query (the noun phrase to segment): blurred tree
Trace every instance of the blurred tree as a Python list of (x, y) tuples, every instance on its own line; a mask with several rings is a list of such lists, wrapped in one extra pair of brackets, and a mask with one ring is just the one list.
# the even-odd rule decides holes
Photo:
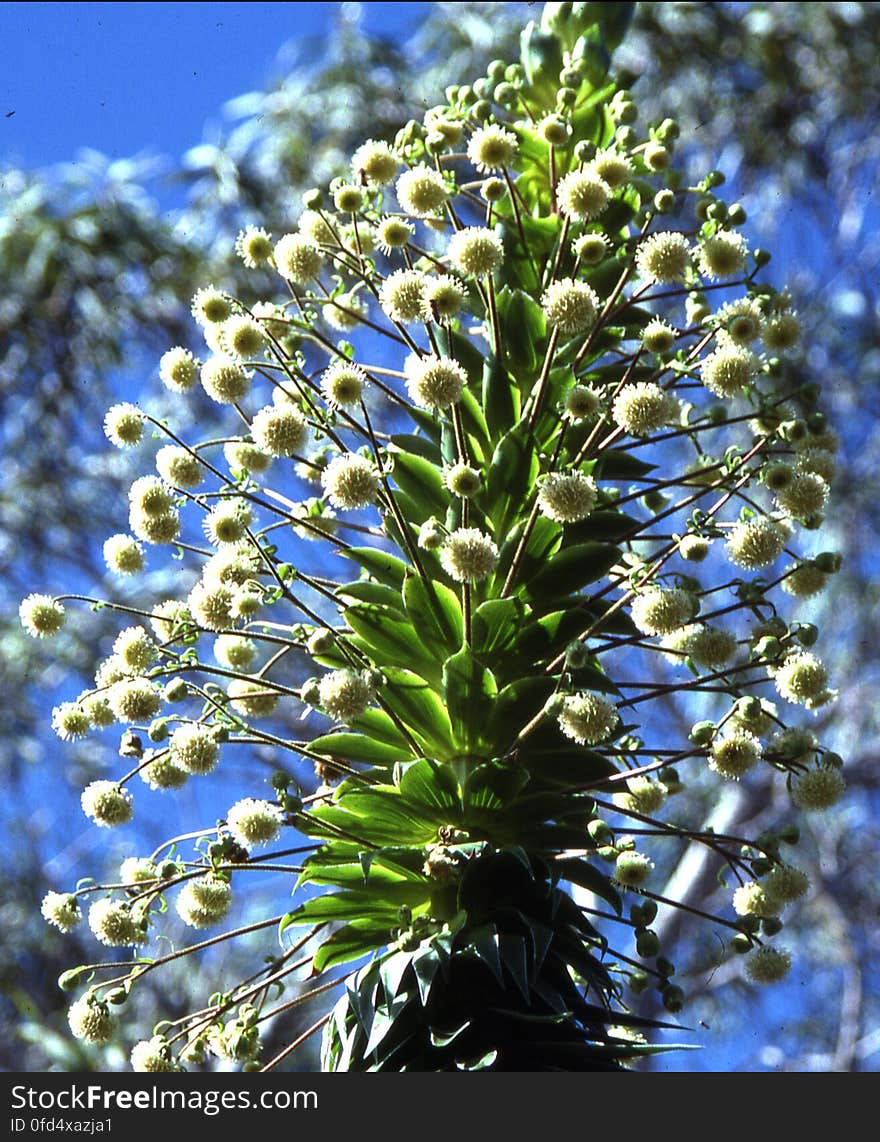
[[(81, 523), (94, 512), (87, 465), (111, 391), (132, 400), (140, 376), (166, 347), (189, 339), (188, 300), (197, 285), (214, 277), (237, 288), (231, 236), (252, 221), (283, 232), (300, 211), (302, 190), (333, 175), (362, 137), (389, 137), (403, 115), (419, 116), (440, 95), (441, 74), (477, 74), (491, 57), (510, 55), (527, 4), (440, 4), (412, 39), (400, 45), (364, 36), (354, 6), (342, 6), (338, 24), (321, 44), (304, 45), (282, 61), (287, 73), (268, 90), (241, 96), (227, 106), (234, 124), (227, 133), (192, 148), (173, 177), (187, 189), (187, 207), (175, 218), (162, 217), (149, 197), (160, 171), (142, 162), (109, 163), (93, 153), (77, 166), (44, 173), (5, 170), (0, 181), (0, 273), (7, 284), (0, 306), (0, 377), (4, 462), (0, 551), (4, 615), (0, 683), (18, 697), (0, 713), (0, 770), (8, 782), (25, 777), (21, 762), (45, 764), (52, 747), (45, 722), (56, 677), (36, 675), (34, 645), (19, 634), (14, 605), (26, 589), (54, 590), (74, 566), (93, 581), (102, 564)], [(851, 795), (818, 836), (804, 837), (818, 891), (799, 917), (798, 936), (808, 956), (808, 998), (797, 1003), (809, 1021), (777, 1036), (778, 1012), (768, 1010), (766, 1029), (735, 1060), (741, 1068), (875, 1069), (880, 1041), (865, 1030), (877, 1021), (880, 996), (868, 966), (877, 953), (878, 890), (872, 872), (877, 850), (876, 705), (869, 698), (877, 683), (878, 591), (872, 572), (880, 525), (873, 456), (877, 456), (879, 208), (871, 196), (878, 170), (880, 87), (875, 48), (880, 38), (880, 6), (869, 3), (640, 3), (634, 27), (616, 60), (630, 74), (643, 119), (679, 117), (695, 166), (721, 165), (773, 241), (779, 280), (792, 280), (805, 329), (803, 375), (822, 380), (832, 421), (842, 437), (835, 512), (816, 544), (846, 551), (846, 566), (830, 593), (803, 611), (838, 633), (839, 661), (832, 664), (844, 698), (836, 716), (837, 749), (847, 758)], [(34, 902), (17, 892), (2, 903), (6, 922), (18, 928), (18, 1001), (46, 1013), (65, 1005), (52, 980), (50, 936), (23, 918)], [(739, 1033), (723, 972), (701, 1000), (700, 1017), (731, 1042)], [(760, 816), (771, 824), (775, 805), (734, 791), (714, 808), (726, 828)], [(21, 884), (35, 878), (47, 846), (34, 822), (18, 870)], [(718, 886), (690, 864), (667, 873), (691, 878), (691, 903), (698, 908)], [(47, 1065), (44, 1047), (32, 1044), (10, 1062), (8, 1036), (0, 1065), (39, 1070)], [(93, 652), (67, 635), (65, 673), (93, 659)], [(109, 495), (121, 494), (125, 465), (116, 454), (103, 471)], [(699, 1060), (668, 1057), (657, 1065), (695, 1066)], [(694, 944), (694, 959), (712, 957), (712, 947)], [(82, 764), (92, 773), (101, 760), (92, 751)], [(689, 723), (691, 709), (670, 711)]]

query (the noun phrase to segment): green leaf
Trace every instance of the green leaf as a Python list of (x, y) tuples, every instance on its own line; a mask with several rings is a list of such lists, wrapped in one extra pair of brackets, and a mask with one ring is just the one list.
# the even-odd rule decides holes
[(427, 1004), (433, 982), (443, 963), (438, 949), (432, 944), (425, 947), (419, 948), (412, 957), (411, 963), (416, 979), (420, 1001), (423, 1007)]
[(621, 558), (620, 549), (610, 544), (596, 543), (586, 543), (565, 548), (551, 556), (535, 575), (527, 583), (527, 597), (548, 606), (552, 606), (554, 600), (580, 590), (585, 586), (602, 578)]
[(463, 618), (458, 594), (441, 583), (427, 582), (420, 576), (412, 575), (407, 578), (404, 588), (404, 599), (408, 616), (419, 637), (443, 658), (460, 646), (464, 638)]
[(519, 420), (520, 410), (520, 399), (518, 390), (497, 358), (493, 356), (485, 362), (482, 381), (482, 402), (488, 428), (492, 438), (497, 437), (510, 429)]
[(350, 724), (351, 728), (383, 744), (399, 748), (406, 752), (410, 749), (410, 745), (406, 738), (390, 716), (383, 710), (376, 708), (369, 708), (356, 718), (351, 719)]
[(610, 878), (593, 865), (587, 860), (581, 858), (559, 862), (559, 867), (564, 878), (571, 882), (587, 889), (611, 905), (618, 915), (622, 915), (622, 902), (619, 894), (611, 883)]
[(528, 293), (518, 289), (505, 288), (498, 293), (497, 305), (503, 338), (505, 361), (513, 376), (529, 389), (534, 383), (546, 348), (547, 336), (546, 318), (541, 308)]
[(433, 815), (448, 821), (450, 813), (459, 809), (460, 801), (457, 783), (449, 768), (427, 759), (420, 759), (403, 769), (398, 784), (401, 796), (410, 804), (429, 809)]
[(645, 526), (644, 522), (622, 512), (611, 510), (600, 510), (594, 512), (583, 521), (575, 524), (567, 524), (565, 528), (566, 541), (576, 543), (591, 541), (617, 541), (628, 532), (639, 529)]
[(415, 518), (408, 518), (408, 522), (420, 524), (432, 516), (442, 518), (446, 511), (451, 496), (445, 486), (440, 469), (432, 462), (418, 455), (391, 449), (389, 454), (393, 459), (392, 475), (396, 484), (408, 497), (417, 510)]
[(629, 452), (618, 449), (613, 449), (602, 452), (598, 457), (594, 474), (598, 477), (611, 480), (629, 480), (645, 475), (656, 469), (656, 465), (645, 462)]
[(388, 553), (374, 548), (352, 547), (340, 550), (339, 554), (357, 563), (378, 581), (401, 591), (408, 565), (398, 558)]
[(394, 746), (378, 741), (364, 734), (338, 732), (321, 736), (309, 743), (310, 750), (328, 757), (348, 762), (357, 762), (383, 766), (392, 766), (411, 756), (411, 748)]
[(441, 353), (454, 359), (464, 368), (468, 376), (468, 384), (476, 388), (480, 383), (482, 376), (484, 361), (483, 355), (471, 339), (457, 331), (451, 330), (444, 326), (435, 329), (435, 337)]
[(488, 924), (475, 928), (469, 932), (466, 951), (475, 956), (485, 964), (495, 977), (499, 984), (503, 984), (503, 977), (499, 947), (499, 935), (494, 925)]
[(313, 971), (318, 974), (330, 968), (365, 956), (388, 943), (389, 929), (385, 927), (378, 927), (366, 920), (354, 920), (338, 929), (323, 942), (314, 956)]
[(370, 649), (376, 665), (383, 667), (406, 661), (415, 672), (430, 680), (439, 680), (440, 669), (438, 661), (420, 641), (411, 622), (386, 608), (368, 604), (354, 604), (346, 609), (345, 618), (351, 628)]
[(524, 605), (518, 598), (491, 599), (477, 607), (472, 616), (472, 631), (471, 646), (477, 656), (485, 659), (511, 648), (516, 642), (525, 612)]
[(526, 424), (519, 424), (505, 435), (498, 444), (492, 456), (486, 476), (486, 501), (490, 506), (488, 510), (496, 536), (504, 536), (523, 513), (525, 502), (532, 493), (540, 468), (534, 439)]
[[(543, 566), (547, 559), (560, 545), (563, 535), (563, 529), (561, 525), (542, 515), (537, 518), (526, 543), (519, 569), (519, 582), (526, 580)], [(494, 578), (494, 583), (503, 583), (519, 548), (523, 530), (523, 524), (518, 522), (500, 544), (498, 569)]]
[(518, 766), (504, 765), (490, 762), (478, 766), (470, 772), (464, 786), (462, 797), (466, 810), (471, 809), (482, 811), (496, 812), (504, 808), (519, 794), (529, 781), (528, 771)]
[[(443, 702), (431, 686), (422, 678), (411, 671), (401, 668), (384, 667), (387, 683), (382, 692), (383, 701), (407, 727), (414, 738), (422, 745), (424, 754), (440, 760), (447, 758), (454, 752), (452, 729), (449, 715)], [(401, 661), (407, 661), (410, 656), (404, 655)]]
[(420, 456), (434, 464), (440, 465), (441, 461), (440, 451), (436, 441), (423, 435), (411, 434), (393, 434), (390, 439), (392, 444), (397, 451)]
[(465, 647), (445, 661), (443, 668), (443, 695), (456, 742), (460, 748), (466, 751), (476, 748), (482, 741), (482, 733), (491, 718), (493, 704), (497, 693), (497, 683), (491, 671), (477, 659), (469, 648)]
[(367, 580), (357, 580), (337, 588), (335, 593), (341, 598), (378, 605), (403, 613), (404, 605), (399, 591), (388, 585)]

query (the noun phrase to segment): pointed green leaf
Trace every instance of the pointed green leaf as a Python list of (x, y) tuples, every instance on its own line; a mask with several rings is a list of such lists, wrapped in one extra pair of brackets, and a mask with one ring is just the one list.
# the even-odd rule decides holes
[(464, 633), (461, 606), (457, 593), (441, 583), (427, 582), (419, 576), (413, 575), (408, 577), (404, 587), (404, 598), (408, 616), (420, 639), (440, 653), (441, 657), (445, 657), (462, 645)]
[(388, 943), (389, 931), (386, 927), (377, 927), (368, 921), (354, 920), (340, 928), (325, 940), (314, 955), (313, 970), (317, 975), (330, 968), (365, 956)]
[(519, 392), (506, 371), (494, 355), (485, 362), (482, 383), (482, 402), (488, 428), (493, 440), (508, 431), (519, 420), (521, 400)]
[(492, 456), (486, 476), (486, 503), (491, 505), (488, 509), (495, 536), (504, 536), (511, 527), (523, 514), (526, 502), (532, 493), (540, 468), (534, 440), (526, 425), (521, 423), (508, 432), (499, 442)]
[(378, 581), (401, 591), (408, 565), (398, 558), (388, 553), (374, 548), (352, 547), (340, 550), (339, 554), (356, 562)]
[(607, 573), (621, 558), (620, 549), (610, 544), (596, 543), (585, 543), (560, 550), (549, 558), (544, 565), (527, 583), (527, 596), (544, 605), (563, 596), (567, 596), (604, 577)]
[[(450, 756), (453, 751), (452, 725), (445, 705), (433, 688), (422, 678), (411, 671), (395, 667), (384, 667), (386, 685), (382, 690), (382, 701), (406, 726), (412, 736), (421, 744), (424, 755), (442, 760)], [(404, 656), (399, 660), (407, 661), (409, 656)]]
[(411, 748), (388, 745), (363, 734), (340, 732), (336, 732), (318, 737), (309, 743), (309, 749), (326, 757), (347, 762), (356, 762), (384, 766), (392, 766), (412, 756)]
[(445, 486), (440, 468), (435, 464), (421, 456), (392, 449), (389, 453), (393, 462), (392, 475), (395, 483), (409, 498), (416, 510), (416, 518), (408, 519), (411, 523), (420, 524), (432, 516), (443, 518), (451, 495)]
[(482, 740), (482, 733), (491, 716), (494, 700), (497, 694), (497, 684), (491, 671), (478, 660), (469, 648), (465, 647), (445, 661), (443, 668), (443, 695), (456, 743), (465, 751), (476, 748)]

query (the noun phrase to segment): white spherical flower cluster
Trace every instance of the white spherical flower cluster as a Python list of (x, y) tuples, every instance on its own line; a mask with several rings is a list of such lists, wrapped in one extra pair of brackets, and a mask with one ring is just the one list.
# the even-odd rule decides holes
[(200, 378), (202, 386), (209, 397), (217, 403), (224, 404), (234, 404), (243, 399), (251, 388), (251, 374), (234, 358), (222, 354), (218, 354), (205, 361), (200, 370)]
[(219, 636), (214, 643), (213, 652), (218, 663), (231, 669), (246, 669), (252, 664), (257, 652), (256, 644), (250, 639), (243, 636), (227, 634)]
[(823, 512), (827, 506), (829, 497), (829, 486), (821, 476), (808, 472), (801, 472), (795, 474), (788, 484), (775, 493), (775, 497), (778, 508), (794, 518), (803, 519)]
[(614, 730), (620, 720), (613, 702), (603, 695), (592, 693), (581, 693), (565, 697), (562, 709), (558, 716), (558, 723), (564, 735), (582, 745), (592, 745), (604, 741)]
[(68, 1012), (68, 1021), (71, 1032), (75, 1038), (93, 1045), (101, 1046), (110, 1043), (116, 1030), (116, 1022), (106, 1003), (97, 999), (92, 993), (88, 993), (72, 1004)]
[(793, 779), (791, 787), (792, 802), (800, 809), (811, 812), (819, 812), (827, 810), (839, 801), (846, 789), (846, 782), (839, 769), (824, 765), (819, 765), (800, 774)]
[(222, 921), (228, 914), (232, 901), (232, 891), (229, 882), (224, 878), (213, 873), (209, 873), (186, 882), (176, 900), (176, 909), (180, 917), (188, 926), (199, 929), (207, 928)]
[(235, 840), (248, 850), (257, 845), (262, 845), (274, 840), (277, 836), (283, 822), (283, 814), (280, 808), (268, 801), (252, 798), (245, 798), (235, 803), (228, 811), (226, 820), (230, 832)]
[(240, 678), (231, 680), (227, 688), (231, 707), (238, 713), (246, 717), (261, 717), (270, 716), (274, 711), (278, 703), (280, 695), (268, 682), (258, 678)]
[(113, 645), (113, 653), (128, 672), (135, 675), (143, 673), (155, 662), (158, 656), (158, 649), (154, 641), (144, 627), (138, 626), (133, 626), (124, 629), (117, 636)]
[(142, 440), (144, 431), (144, 420), (143, 413), (136, 406), (129, 403), (120, 403), (113, 406), (108, 410), (104, 419), (104, 431), (109, 441), (118, 448), (126, 448), (135, 446)]
[(701, 363), (700, 370), (701, 379), (706, 388), (715, 395), (722, 398), (731, 398), (740, 394), (746, 386), (751, 383), (757, 373), (757, 360), (749, 350), (731, 343), (722, 344)]
[(463, 583), (472, 583), (481, 581), (489, 577), (494, 571), (498, 562), (498, 549), (494, 541), (478, 528), (460, 528), (448, 535), (440, 550), (440, 558), (442, 567), (455, 581)]
[(235, 242), (235, 251), (247, 268), (254, 269), (268, 263), (272, 257), (274, 246), (271, 234), (264, 229), (248, 225), (245, 230), (239, 232)]
[(147, 937), (142, 919), (137, 916), (127, 902), (115, 901), (108, 897), (95, 901), (90, 907), (88, 919), (89, 925), (98, 942), (110, 947), (126, 947), (145, 943)]
[(567, 393), (564, 402), (564, 410), (567, 416), (574, 420), (593, 421), (597, 419), (603, 407), (603, 397), (599, 391), (589, 386), (576, 384)]
[(711, 237), (703, 238), (699, 244), (697, 254), (698, 266), (701, 274), (712, 279), (732, 277), (745, 269), (748, 253), (748, 245), (744, 237), (738, 232), (721, 230)]
[(275, 244), (273, 256), (278, 273), (286, 280), (295, 285), (306, 285), (317, 278), (321, 272), (323, 257), (317, 243), (303, 234), (286, 234)]
[(225, 322), (232, 314), (232, 306), (228, 297), (212, 285), (198, 289), (192, 300), (191, 310), (196, 320), (203, 328)]
[(752, 769), (762, 756), (761, 743), (755, 735), (744, 729), (735, 729), (713, 743), (709, 755), (709, 768), (723, 777), (733, 780), (737, 780)]
[(579, 222), (590, 221), (605, 210), (611, 198), (611, 188), (596, 170), (588, 167), (581, 170), (574, 170), (565, 175), (557, 184), (556, 195), (560, 211), (571, 220)]
[(756, 881), (750, 881), (738, 886), (733, 895), (732, 902), (735, 913), (740, 916), (756, 916), (760, 918), (767, 918), (777, 916), (780, 910), (780, 903), (773, 899), (764, 886)]
[(49, 595), (33, 593), (24, 598), (19, 607), (19, 618), (24, 629), (32, 638), (46, 638), (57, 634), (62, 628), (65, 618), (65, 607)]
[(130, 793), (122, 789), (114, 782), (107, 780), (96, 780), (89, 784), (82, 793), (81, 803), (84, 813), (96, 824), (101, 827), (115, 827), (125, 824), (131, 819), (133, 812), (133, 799)]
[(738, 523), (730, 532), (726, 542), (727, 553), (732, 562), (738, 566), (751, 570), (763, 568), (773, 563), (783, 551), (791, 533), (788, 528), (768, 517), (759, 517)]
[(516, 136), (509, 130), (497, 124), (489, 124), (475, 130), (470, 138), (467, 149), (468, 158), (480, 172), (486, 173), (508, 166), (516, 155), (518, 144)]
[(81, 920), (82, 916), (77, 899), (74, 895), (49, 891), (43, 898), (41, 904), (41, 914), (47, 922), (66, 934), (73, 930)]
[(634, 811), (646, 815), (653, 815), (662, 808), (669, 796), (666, 787), (658, 781), (653, 780), (646, 775), (639, 775), (628, 780), (626, 784), (627, 788), (626, 792), (615, 794), (613, 799), (615, 804), (624, 810)]
[(379, 472), (373, 463), (367, 458), (354, 453), (350, 453), (334, 458), (321, 473), (321, 480), (325, 495), (334, 507), (343, 510), (355, 510), (364, 508), (376, 502), (381, 484)]
[(178, 346), (168, 350), (159, 360), (159, 373), (160, 379), (165, 386), (172, 391), (182, 393), (189, 391), (198, 382), (200, 365), (191, 352), (183, 347)]
[(401, 174), (396, 183), (397, 198), (402, 210), (406, 213), (419, 217), (428, 217), (436, 215), (445, 205), (449, 196), (449, 189), (442, 175), (437, 171), (423, 164), (419, 164)]
[(277, 457), (290, 457), (303, 450), (308, 438), (308, 426), (304, 417), (297, 407), (291, 404), (277, 405), (273, 404), (260, 409), (253, 418), (251, 425), (251, 434), (258, 448), (269, 455)]
[(596, 484), (592, 477), (576, 471), (565, 473), (550, 473), (540, 482), (537, 500), (541, 512), (550, 519), (562, 523), (577, 522), (588, 517), (595, 507), (598, 491)]
[(85, 709), (76, 702), (65, 702), (54, 708), (52, 716), (52, 727), (55, 733), (64, 741), (76, 740), (85, 736), (91, 727), (91, 722)]
[(212, 631), (220, 631), (232, 625), (234, 616), (233, 615), (234, 591), (221, 583), (202, 581), (195, 586), (187, 598), (187, 606), (195, 622), (204, 629)]
[(406, 358), (404, 365), (408, 393), (415, 404), (420, 407), (431, 410), (443, 410), (458, 401), (467, 383), (467, 374), (458, 361), (446, 356), (427, 356), (423, 357), (413, 354)]
[(467, 276), (480, 277), (491, 274), (500, 264), (503, 258), (503, 244), (500, 236), (491, 230), (479, 227), (468, 227), (456, 232), (450, 240), (447, 252), (451, 263), (459, 272)]
[(600, 300), (597, 294), (588, 284), (568, 278), (561, 278), (550, 285), (544, 292), (541, 299), (541, 305), (548, 323), (556, 328), (563, 334), (572, 335), (588, 331), (594, 326), (599, 312)]
[(369, 139), (359, 146), (352, 156), (351, 168), (356, 178), (362, 178), (373, 186), (383, 186), (392, 182), (400, 166), (400, 161), (392, 149), (386, 142)]
[(345, 668), (332, 671), (321, 678), (318, 688), (320, 707), (333, 719), (340, 722), (348, 722), (360, 716), (375, 699), (375, 688), (366, 673), (360, 672)]
[(402, 269), (392, 272), (382, 283), (379, 290), (379, 304), (390, 320), (404, 325), (424, 320), (425, 292), (429, 280), (427, 275), (419, 271), (411, 269)]
[(219, 762), (220, 752), (215, 732), (212, 728), (194, 723), (187, 723), (177, 728), (170, 737), (168, 748), (171, 761), (188, 775), (204, 775), (213, 771)]
[(699, 604), (697, 598), (690, 592), (680, 588), (667, 588), (653, 587), (645, 590), (634, 598), (631, 605), (631, 618), (641, 632), (650, 635), (669, 635), (690, 623), (697, 612)]
[(151, 718), (159, 711), (162, 701), (160, 692), (154, 683), (144, 678), (135, 678), (119, 680), (114, 683), (108, 695), (108, 700), (117, 722), (141, 722)]
[(626, 184), (632, 176), (634, 168), (632, 162), (627, 156), (612, 149), (599, 149), (588, 167), (612, 189), (617, 189)]
[(680, 406), (677, 398), (653, 382), (639, 382), (626, 385), (614, 399), (611, 412), (615, 423), (631, 435), (638, 436), (646, 436), (673, 421), (678, 414)]
[(624, 850), (617, 855), (613, 874), (615, 882), (623, 887), (635, 888), (643, 886), (647, 881), (654, 866), (653, 862), (644, 854), (634, 850)]
[(219, 341), (229, 356), (239, 359), (253, 359), (264, 351), (268, 343), (267, 337), (262, 325), (247, 314), (232, 316), (222, 325)]
[(655, 318), (646, 324), (642, 332), (642, 344), (646, 352), (662, 354), (666, 353), (673, 347), (677, 335), (676, 330), (661, 319)]
[(780, 981), (788, 975), (791, 967), (791, 954), (784, 949), (764, 945), (755, 949), (746, 959), (746, 974), (751, 981), (758, 984), (767, 984)]
[(142, 1040), (135, 1044), (130, 1054), (130, 1062), (133, 1071), (137, 1073), (154, 1073), (173, 1072), (179, 1070), (171, 1056), (168, 1042), (161, 1036), (155, 1036), (148, 1040)]
[(158, 870), (153, 860), (149, 858), (130, 857), (122, 860), (119, 871), (119, 882), (125, 885), (130, 886), (152, 882), (158, 878)]
[(198, 486), (204, 478), (204, 469), (198, 457), (185, 448), (174, 445), (165, 445), (156, 453), (156, 467), (160, 477), (173, 487), (190, 489)]
[(644, 281), (661, 284), (683, 282), (691, 265), (691, 251), (686, 235), (676, 231), (664, 231), (650, 236), (639, 245), (635, 261), (637, 272)]
[(781, 665), (773, 671), (774, 681), (780, 696), (793, 703), (815, 708), (826, 703), (833, 696), (828, 689), (828, 670), (821, 661), (808, 651), (798, 651), (789, 655)]

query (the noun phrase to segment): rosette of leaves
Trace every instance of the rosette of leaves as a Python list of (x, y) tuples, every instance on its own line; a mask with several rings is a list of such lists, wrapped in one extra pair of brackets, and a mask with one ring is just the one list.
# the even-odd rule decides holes
[[(399, 132), (394, 149), (368, 143), (355, 154), (351, 181), (310, 196), (297, 235), (239, 237), (243, 257), (275, 267), (287, 283), (287, 300), (259, 304), (207, 289), (194, 305), (216, 359), (201, 371), (209, 396), (233, 407), (264, 459), (222, 464), (230, 439), (192, 444), (144, 413), (205, 476), (174, 489), (182, 524), (166, 541), (194, 560), (202, 577), (180, 609), (139, 612), (160, 620), (156, 644), (139, 668), (177, 706), (172, 718), (210, 731), (221, 749), (270, 750), (283, 759), (274, 802), (255, 826), (221, 820), (209, 849), (133, 892), (146, 928), (180, 880), (240, 881), (252, 870), (292, 871), (255, 850), (278, 831), (310, 843), (279, 931), (310, 930), (266, 968), (171, 1027), (170, 1040), (226, 1042), (216, 1022), (245, 1003), (251, 1064), (259, 1025), (344, 981), (342, 999), (266, 1067), (324, 1026), (323, 1066), (339, 1070), (616, 1070), (651, 1050), (634, 997), (653, 984), (672, 1013), (683, 999), (649, 924), (663, 898), (649, 888), (650, 850), (705, 844), (734, 885), (769, 874), (781, 863), (779, 837), (733, 838), (663, 820), (662, 803), (681, 788), (685, 766), (699, 779), (739, 779), (754, 764), (772, 765), (795, 789), (803, 774), (836, 774), (834, 759), (802, 734), (797, 751), (776, 744), (785, 721), (761, 695), (771, 686), (793, 703), (820, 705), (834, 697), (809, 647), (816, 632), (778, 616), (772, 589), (791, 580), (809, 585), (834, 568), (796, 563), (773, 579), (765, 571), (791, 544), (796, 525), (819, 526), (832, 439), (794, 383), (780, 397), (781, 350), (798, 332), (788, 299), (758, 279), (766, 257), (750, 252), (717, 190), (717, 172), (689, 187), (671, 165), (675, 124), (634, 129), (635, 106), (609, 75), (610, 50), (624, 33), (631, 5), (560, 5), (523, 33), (521, 64), (494, 61), (486, 75)], [(696, 694), (714, 711), (686, 740), (674, 738), (661, 699)], [(711, 916), (746, 952), (776, 933), (768, 905), (761, 920)], [(268, 996), (304, 962), (328, 980), (273, 1008)], [(217, 762), (214, 747), (193, 755), (192, 734), (176, 753), (204, 781)], [(323, 731), (299, 741), (291, 727), (303, 705), (330, 719)], [(131, 718), (115, 677), (105, 684), (118, 720)], [(320, 476), (323, 495), (296, 503), (299, 480)], [(167, 720), (148, 727), (159, 748), (122, 780), (161, 757)], [(186, 529), (203, 523), (220, 554), (205, 552)], [(231, 638), (212, 667), (201, 640)], [(310, 793), (299, 767), (311, 761), (324, 784)]]

